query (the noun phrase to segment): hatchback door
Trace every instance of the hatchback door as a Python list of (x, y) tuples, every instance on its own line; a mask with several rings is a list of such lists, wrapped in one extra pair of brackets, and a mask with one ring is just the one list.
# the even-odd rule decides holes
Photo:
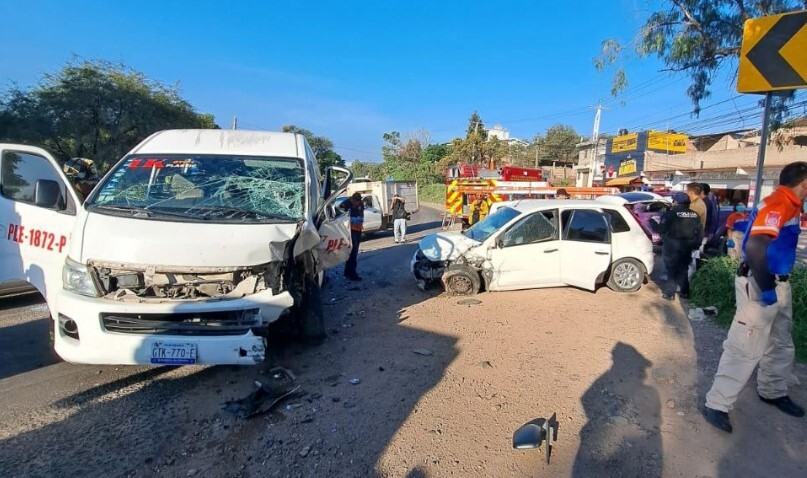
[(531, 288), (560, 283), (560, 238), (558, 210), (536, 212), (528, 215), (511, 226), (497, 237), (495, 247), (489, 251), (489, 260), (493, 271), (493, 275), (490, 286), (490, 290), (507, 290)]
[(28, 146), (0, 144), (0, 226), (3, 230), (4, 240), (0, 240), (0, 283), (17, 280), (24, 280), (36, 287), (53, 307), (54, 292), (61, 288), (61, 274), (73, 230), (79, 199), (57, 162), (43, 149)]
[(611, 236), (607, 219), (604, 214), (596, 210), (582, 209), (565, 210), (562, 215), (563, 238), (560, 244), (560, 278), (563, 283), (593, 291), (596, 287), (597, 281), (609, 268), (611, 261)]

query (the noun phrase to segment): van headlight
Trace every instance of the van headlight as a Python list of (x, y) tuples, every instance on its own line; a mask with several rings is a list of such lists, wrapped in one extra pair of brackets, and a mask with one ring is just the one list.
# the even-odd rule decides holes
[(68, 257), (65, 262), (62, 275), (64, 289), (86, 296), (93, 297), (99, 297), (98, 289), (87, 267), (74, 261)]

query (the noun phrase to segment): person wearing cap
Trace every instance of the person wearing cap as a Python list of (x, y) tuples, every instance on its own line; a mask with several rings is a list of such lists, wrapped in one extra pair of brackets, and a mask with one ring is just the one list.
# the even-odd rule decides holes
[(405, 200), (396, 193), (393, 195), (392, 202), (392, 210), (391, 215), (393, 219), (394, 231), (394, 237), (395, 243), (406, 243), (406, 221), (409, 215), (405, 208)]
[(731, 433), (732, 429), (728, 414), (758, 365), (757, 389), (760, 400), (793, 417), (804, 417), (804, 409), (789, 398), (788, 387), (798, 382), (793, 372), (795, 350), (792, 337), (793, 315), (790, 274), (795, 264), (800, 227), (799, 218), (807, 193), (807, 161), (790, 163), (782, 169), (779, 179), (779, 187), (771, 194), (763, 199), (749, 217), (750, 225), (743, 240), (743, 258), (735, 278), (736, 311), (726, 339), (723, 344), (723, 351), (712, 386), (706, 396), (704, 415), (706, 421), (718, 429)]
[(569, 194), (565, 188), (561, 188), (556, 191), (556, 196), (555, 194), (556, 199), (561, 199), (565, 200), (570, 198)]
[(344, 274), (345, 278), (351, 281), (360, 281), (363, 279), (358, 275), (357, 268), (357, 262), (360, 244), (363, 231), (364, 215), (364, 205), (360, 193), (356, 192), (340, 204), (340, 208), (349, 212), (350, 227), (351, 233), (351, 243), (352, 247), (350, 255), (345, 265)]
[(689, 208), (690, 200), (688, 194), (681, 192), (676, 192), (673, 196), (674, 205), (663, 215), (660, 226), (660, 232), (663, 238), (662, 256), (667, 272), (667, 279), (662, 292), (662, 297), (667, 300), (673, 300), (677, 288), (681, 299), (688, 299), (689, 291), (688, 268), (693, 251), (700, 246), (703, 232), (700, 220), (696, 212)]

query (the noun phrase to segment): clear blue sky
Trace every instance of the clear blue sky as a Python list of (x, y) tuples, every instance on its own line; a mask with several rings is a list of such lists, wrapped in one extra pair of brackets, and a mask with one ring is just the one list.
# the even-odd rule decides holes
[[(213, 113), (221, 126), (227, 127), (235, 114), (243, 128), (278, 129), (289, 122), (332, 138), (344, 159), (380, 160), (381, 132), (427, 128), (436, 142), (462, 134), (472, 111), (478, 110), (488, 127), (500, 122), (513, 136), (527, 138), (557, 122), (568, 123), (587, 136), (591, 134), (594, 112), (587, 107), (601, 101), (611, 106), (603, 115), (601, 130), (609, 132), (659, 121), (657, 128), (693, 123), (685, 114), (691, 106), (684, 92), (688, 81), (659, 72), (662, 66), (651, 58), (626, 64), (631, 85), (625, 106), (609, 97), (610, 74), (596, 72), (592, 62), (605, 38), (631, 39), (643, 21), (645, 0), (551, 2), (534, 0), (489, 2), (442, 0), (378, 1), (177, 1), (1, 0), (0, 5), (0, 83), (34, 84), (44, 73), (54, 71), (74, 54), (84, 58), (120, 61), (166, 83), (179, 82), (184, 96), (200, 111)], [(716, 84), (712, 104), (734, 95), (732, 84), (723, 79)], [(737, 99), (738, 106), (750, 104), (755, 98)], [(713, 108), (734, 107), (734, 102)]]

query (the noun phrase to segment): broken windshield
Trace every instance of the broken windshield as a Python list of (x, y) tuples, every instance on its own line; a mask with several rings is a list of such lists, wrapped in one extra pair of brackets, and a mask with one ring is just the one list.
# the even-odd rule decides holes
[(466, 236), (479, 242), (483, 242), (502, 227), (508, 223), (514, 218), (520, 214), (520, 212), (509, 207), (502, 207), (494, 213), (487, 216), (462, 233)]
[(176, 219), (178, 214), (189, 219), (216, 222), (259, 222), (296, 221), (303, 216), (304, 206), (305, 175), (302, 160), (286, 158), (218, 155), (149, 155), (128, 157), (115, 168), (88, 201), (88, 207), (96, 211), (115, 211), (119, 214), (128, 210), (142, 212), (139, 217)]

